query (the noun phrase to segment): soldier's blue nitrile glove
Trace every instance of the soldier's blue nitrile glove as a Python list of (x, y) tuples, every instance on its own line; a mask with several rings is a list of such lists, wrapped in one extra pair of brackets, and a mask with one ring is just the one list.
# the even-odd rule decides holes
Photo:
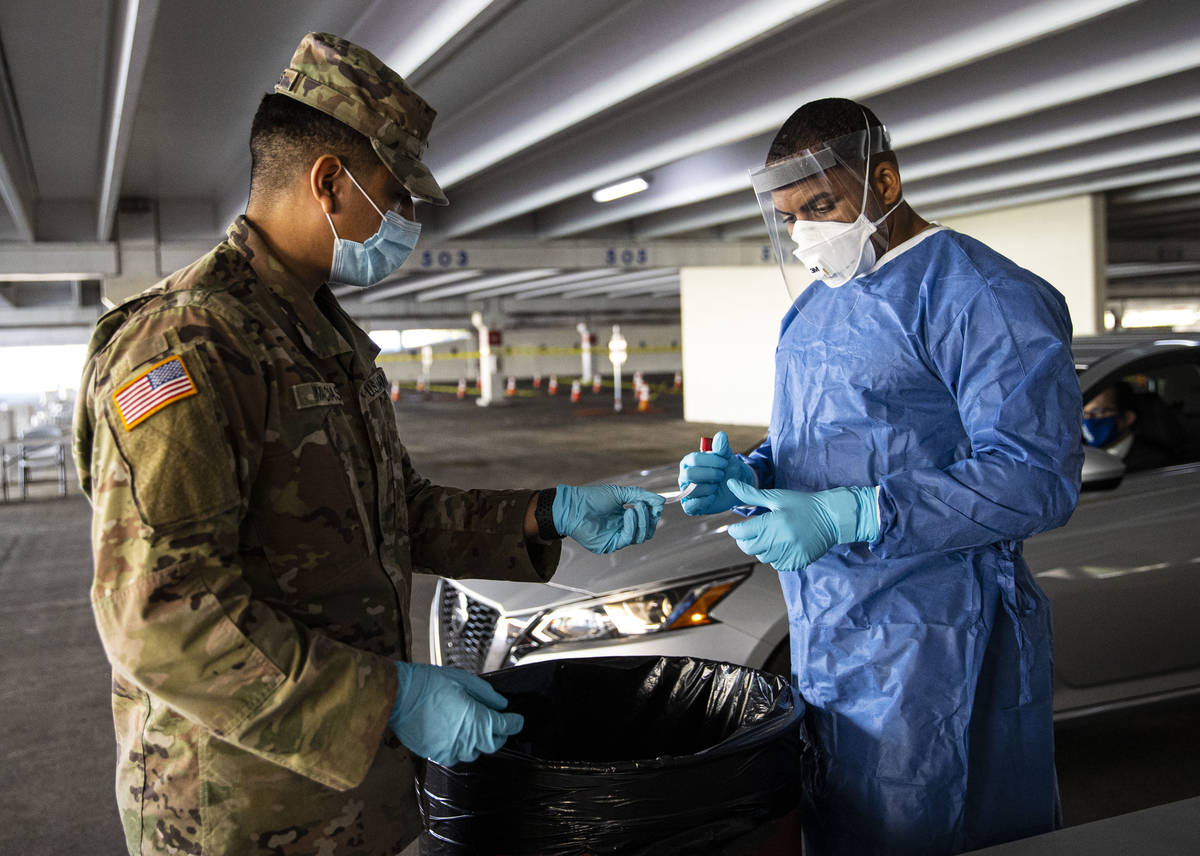
[(508, 736), (518, 733), (524, 725), (523, 716), (513, 713), (500, 713), (509, 703), (483, 679), (460, 669), (396, 661), (398, 687), (394, 706), (389, 718), (389, 725), (403, 744), (415, 753), (444, 766), (473, 761), (482, 753), (492, 753), (501, 748)]
[(811, 493), (789, 490), (761, 490), (744, 483), (730, 480), (728, 487), (741, 503), (768, 508), (768, 512), (730, 526), (728, 531), (742, 551), (781, 571), (801, 571), (837, 544), (871, 541), (877, 537), (879, 525), (875, 487), (842, 487)]
[(664, 497), (635, 487), (614, 485), (572, 486), (559, 484), (552, 505), (553, 522), (560, 535), (573, 538), (591, 552), (601, 554), (606, 553), (649, 540), (655, 532), (664, 504)]
[(714, 435), (711, 452), (691, 452), (680, 461), (678, 481), (680, 491), (693, 483), (697, 485), (690, 496), (682, 501), (681, 506), (687, 515), (703, 515), (726, 511), (740, 503), (725, 484), (732, 479), (752, 485), (757, 484), (757, 478), (751, 467), (740, 458), (732, 453), (727, 434), (721, 430)]

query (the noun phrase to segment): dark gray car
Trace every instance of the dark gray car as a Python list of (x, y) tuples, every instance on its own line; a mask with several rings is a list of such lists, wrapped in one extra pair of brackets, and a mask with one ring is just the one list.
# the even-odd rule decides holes
[[(1117, 706), (1144, 703), (1200, 690), (1200, 489), (1200, 334), (1125, 334), (1075, 340), (1074, 350), (1084, 403), (1119, 381), (1127, 382), (1136, 402), (1135, 436), (1142, 447), (1157, 449), (1151, 467), (1127, 472), (1123, 459), (1104, 450), (1087, 447), (1079, 507), (1067, 525), (1027, 540), (1024, 553), (1055, 610), (1056, 717), (1063, 719)], [(431, 616), (431, 661), (479, 672), (556, 657), (657, 654), (697, 656), (786, 673), (789, 669), (786, 609), (774, 570), (744, 555), (724, 532), (735, 516), (686, 517), (677, 504), (668, 506), (652, 542), (605, 556), (592, 555), (567, 539), (559, 570), (549, 585), (483, 581), (439, 581)], [(676, 492), (677, 461), (662, 467), (612, 479), (669, 495)]]

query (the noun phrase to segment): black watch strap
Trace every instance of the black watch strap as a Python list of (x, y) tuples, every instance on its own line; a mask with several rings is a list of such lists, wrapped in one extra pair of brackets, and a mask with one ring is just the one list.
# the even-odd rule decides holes
[(557, 490), (553, 488), (540, 490), (535, 508), (535, 518), (538, 528), (539, 538), (544, 541), (550, 541), (557, 540), (563, 537), (556, 529), (553, 518), (553, 505)]

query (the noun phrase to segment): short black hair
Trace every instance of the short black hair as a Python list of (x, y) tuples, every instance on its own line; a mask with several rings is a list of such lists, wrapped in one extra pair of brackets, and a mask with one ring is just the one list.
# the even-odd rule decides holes
[(1118, 411), (1122, 413), (1137, 411), (1137, 398), (1132, 385), (1127, 381), (1122, 380), (1113, 384), (1111, 388), (1113, 390), (1115, 405)]
[(250, 199), (268, 197), (293, 179), (301, 171), (310, 169), (313, 162), (322, 154), (331, 153), (337, 155), (351, 173), (364, 175), (382, 162), (375, 153), (368, 138), (337, 119), (281, 93), (268, 93), (262, 99), (252, 122), (250, 137), (251, 161)]
[[(869, 108), (849, 99), (837, 98), (827, 98), (806, 103), (791, 114), (778, 131), (769, 149), (766, 163), (771, 164), (791, 157), (804, 150), (835, 139), (864, 130), (867, 126), (880, 128), (883, 124)], [(889, 152), (890, 159), (895, 160), (894, 154)]]

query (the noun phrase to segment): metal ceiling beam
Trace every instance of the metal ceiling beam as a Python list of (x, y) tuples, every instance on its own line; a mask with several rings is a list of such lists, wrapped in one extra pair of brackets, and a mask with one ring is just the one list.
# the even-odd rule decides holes
[(756, 240), (766, 243), (768, 238), (764, 222), (756, 206), (752, 215), (738, 219), (734, 219), (720, 224), (723, 238), (731, 240)]
[(517, 283), (542, 280), (560, 272), (557, 268), (542, 268), (489, 276), (485, 276), (463, 283), (421, 292), (415, 299), (419, 302), (425, 302), (441, 298), (461, 295), (472, 291), (479, 286), (505, 286)]
[(1116, 234), (1124, 237), (1136, 237), (1142, 235), (1191, 235), (1193, 240), (1200, 244), (1200, 209), (1190, 211), (1170, 213), (1153, 216), (1143, 216), (1135, 218), (1109, 218), (1107, 222), (1107, 234), (1112, 235)]
[(109, 73), (108, 125), (103, 138), (98, 211), (97, 240), (107, 240), (111, 234), (137, 105), (160, 0), (120, 0), (116, 5), (115, 41), (112, 67)]
[(590, 282), (617, 276), (624, 272), (621, 268), (610, 270), (585, 270), (539, 280), (535, 283), (523, 283), (488, 289), (470, 294), (470, 299), (483, 299), (514, 294), (545, 286), (583, 282)]
[[(1129, 185), (1138, 181), (1118, 174), (1123, 171), (1136, 170), (1138, 175), (1153, 175), (1158, 166), (1172, 159), (1200, 153), (1200, 117), (1169, 126), (1102, 140), (1089, 146), (1078, 146), (978, 169), (920, 181), (911, 181), (904, 166), (906, 199), (925, 216), (942, 216), (1014, 205), (1014, 197), (1030, 202)], [(636, 223), (638, 234), (649, 240), (745, 220), (745, 229), (727, 231), (732, 238), (746, 233), (760, 209), (747, 191), (646, 218)], [(1182, 165), (1184, 176), (1196, 171), (1196, 166)], [(1094, 181), (1090, 178), (1107, 173), (1111, 179)], [(1168, 170), (1180, 174), (1175, 167)]]
[(940, 178), (923, 182), (906, 182), (905, 196), (916, 205), (947, 204), (957, 200), (970, 200), (973, 205), (990, 195), (1021, 188), (1031, 188), (1051, 182), (1060, 182), (1095, 175), (1099, 173), (1155, 164), (1176, 157), (1200, 154), (1200, 119), (1176, 124), (1170, 132), (1158, 129), (1143, 136), (1127, 135), (1126, 139), (1109, 139), (1096, 146), (1074, 150), (1068, 156), (1058, 152), (1024, 159), (994, 170), (980, 170), (959, 181)]
[(404, 281), (394, 285), (378, 285), (362, 292), (361, 300), (365, 303), (371, 303), (389, 299), (441, 285), (481, 276), (483, 272), (479, 270), (461, 270), (432, 276), (416, 277), (407, 277)]
[(772, 135), (759, 135), (730, 145), (703, 152), (656, 168), (650, 174), (650, 190), (607, 203), (597, 203), (587, 194), (576, 196), (537, 213), (538, 237), (551, 238), (567, 237), (607, 225), (650, 215), (662, 211), (705, 201), (739, 191), (750, 192), (749, 168), (763, 161)]
[[(361, 296), (363, 293), (363, 287), (352, 285), (345, 285), (331, 285), (330, 289), (334, 296), (340, 299), (355, 296)], [(376, 284), (376, 287), (389, 283), (393, 283), (407, 278), (407, 275), (393, 275), (383, 282)]]
[(1200, 234), (1190, 240), (1116, 239), (1109, 240), (1109, 260), (1114, 263), (1127, 262), (1141, 262), (1149, 260), (1194, 261), (1200, 262)]
[(630, 292), (643, 292), (672, 283), (678, 285), (679, 277), (678, 271), (672, 273), (635, 282), (630, 282), (618, 284), (594, 286), (590, 288), (569, 292), (562, 295), (562, 299), (575, 300), (597, 294), (602, 294), (609, 298), (626, 294)]
[(673, 284), (668, 284), (657, 287), (647, 292), (647, 296), (655, 297), (678, 294), (679, 290), (679, 282), (677, 281)]
[[(514, 295), (514, 299), (520, 301), (543, 297), (551, 295), (566, 296), (572, 293), (592, 289), (593, 283), (589, 282), (582, 282), (534, 289)], [(658, 278), (669, 273), (677, 276), (677, 271), (666, 269), (651, 269), (643, 271), (632, 272), (604, 279), (601, 287), (606, 288), (625, 283), (638, 282)]]
[(1191, 274), (1200, 273), (1200, 261), (1182, 261), (1178, 262), (1133, 262), (1115, 263), (1107, 265), (1107, 276), (1110, 281), (1119, 280), (1138, 279), (1163, 276), (1176, 277), (1183, 274)]
[(101, 314), (100, 307), (51, 307), (47, 308), (17, 308), (0, 312), (0, 328), (51, 327), (93, 327)]
[[(955, 135), (923, 144), (906, 145), (911, 120), (889, 114), (906, 184), (952, 172), (976, 169), (1004, 161), (1059, 150), (1070, 153), (1073, 149), (1099, 140), (1200, 115), (1200, 67), (1145, 84), (1045, 110), (1036, 114), (973, 130), (978, 119), (972, 102), (945, 104), (940, 112), (943, 130), (953, 129)], [(632, 224), (633, 232), (641, 238), (656, 238), (709, 227), (744, 216), (750, 208), (744, 201), (751, 198), (746, 164), (760, 163), (772, 137), (768, 134), (737, 145), (745, 151), (741, 170), (731, 165), (721, 175), (708, 174), (699, 188), (726, 191), (727, 199), (671, 212), (687, 201), (665, 194), (660, 205), (655, 187), (638, 197), (650, 197), (624, 209), (630, 217), (652, 212), (666, 212)], [(584, 212), (588, 199), (580, 196), (538, 214), (538, 221), (554, 224), (554, 234), (570, 234), (573, 230), (572, 212)], [(575, 221), (590, 229), (603, 220), (597, 213), (585, 217), (575, 213)], [(681, 161), (659, 170), (672, 176), (683, 169), (688, 161)], [(946, 124), (946, 117), (957, 114), (962, 118), (956, 125)], [(721, 206), (732, 201), (739, 203), (722, 215)], [(699, 155), (711, 162), (720, 162), (714, 153)], [(973, 86), (970, 95), (988, 97)], [(1106, 80), (1102, 75), (1089, 83), (1099, 85)], [(1005, 83), (1011, 91), (1013, 82), (1005, 77)], [(1158, 69), (1156, 64), (1148, 61), (1147, 68)], [(700, 192), (693, 195), (702, 198), (708, 194)]]
[(1106, 296), (1109, 301), (1116, 300), (1161, 299), (1169, 300), (1192, 299), (1200, 297), (1200, 282), (1193, 280), (1182, 282), (1151, 281), (1137, 282), (1125, 282), (1109, 284), (1106, 291)]
[(1110, 193), (1108, 197), (1110, 205), (1118, 206), (1200, 193), (1200, 179), (1190, 181), (1177, 181)]
[[(664, 211), (636, 221), (634, 227), (640, 238), (647, 240), (654, 240), (677, 235), (690, 233), (733, 221), (747, 219), (759, 214), (760, 209), (750, 189), (746, 188), (735, 193), (672, 211)], [(758, 236), (766, 238), (765, 226)]]
[(1196, 182), (1196, 192), (1189, 194), (1177, 194), (1170, 197), (1162, 197), (1141, 202), (1122, 204), (1114, 204), (1110, 197), (1109, 202), (1109, 218), (1127, 218), (1186, 212), (1193, 212), (1200, 211), (1200, 182)]
[[(752, 56), (742, 56), (690, 77), (675, 87), (581, 133), (518, 156), (510, 168), (488, 180), (469, 183), (456, 191), (454, 204), (437, 223), (439, 232), (458, 237), (603, 185), (712, 148), (774, 130), (797, 105), (813, 95), (839, 92), (853, 98), (893, 90), (1070, 27), (1126, 4), (1128, 0), (1055, 0), (1031, 5), (1023, 0), (1004, 0), (983, 6), (948, 0), (928, 0), (921, 14), (939, 22), (937, 33), (918, 41), (887, 16), (867, 16), (851, 13), (811, 30), (800, 28), (759, 48)], [(854, 51), (823, 54), (821, 73), (796, 58), (807, 54), (815, 40), (872, 44), (872, 63), (864, 63)], [(1168, 37), (1158, 25), (1154, 34), (1160, 45)], [(529, 170), (537, 169), (537, 181), (529, 181)], [(1200, 50), (1190, 64), (1200, 63)], [(996, 120), (979, 118), (979, 125)]]
[[(964, 200), (948, 200), (942, 203), (932, 202), (919, 212), (928, 219), (937, 219), (1005, 207), (1031, 204), (1064, 197), (1110, 190), (1114, 188), (1135, 186), (1161, 180), (1170, 175), (1191, 175), (1200, 174), (1200, 161), (1159, 166), (1140, 165), (1141, 169), (1093, 179), (1083, 178), (1075, 181), (1059, 182), (1047, 187), (1031, 189), (1017, 189), (1009, 193), (997, 194), (984, 201)], [(924, 202), (917, 200), (917, 205), (924, 206)]]
[[(496, 301), (495, 314), (510, 317), (550, 317), (575, 319), (609, 317), (626, 317), (633, 318), (664, 317), (677, 320), (679, 303), (677, 297), (668, 296), (654, 298), (632, 297), (615, 306), (612, 301), (602, 298), (594, 298), (570, 302), (554, 298), (545, 298), (521, 301), (505, 297)], [(354, 319), (379, 324), (395, 318), (410, 327), (414, 321), (442, 321), (460, 325), (467, 325), (471, 312), (478, 309), (478, 303), (464, 299), (450, 299), (421, 303), (411, 299), (381, 303), (349, 305), (343, 302), (343, 307)]]
[(2, 43), (0, 43), (0, 198), (11, 214), (19, 241), (34, 241), (34, 208), (37, 192), (35, 175), (19, 110), (11, 83), (10, 74)]
[[(522, 74), (498, 84), (482, 99), (448, 119), (440, 126), (438, 147), (430, 165), (444, 187), (454, 185), (538, 143), (647, 90), (680, 77), (830, 2), (826, 0), (744, 0), (734, 5), (725, 0), (657, 0), (633, 10), (625, 6), (562, 42), (558, 49), (530, 64)], [(652, 36), (653, 50), (646, 37)]]
[(391, 68), (404, 78), (414, 78), (447, 44), (495, 5), (506, 6), (493, 0), (440, 0), (436, 3), (396, 3), (392, 0), (376, 0), (346, 33), (346, 39), (366, 47), (387, 40), (388, 47), (375, 52)]
[(55, 281), (100, 279), (120, 272), (116, 245), (108, 242), (80, 243), (41, 242), (27, 244), (21, 243), (0, 242), (0, 281)]
[[(957, 128), (954, 136), (923, 145), (915, 145), (901, 149), (904, 180), (912, 181), (1025, 156), (1086, 144), (1100, 139), (1200, 115), (1200, 70), (1193, 71), (1105, 95), (1102, 106), (1095, 97), (971, 132), (968, 127)], [(588, 196), (577, 196), (538, 213), (539, 237), (565, 237), (606, 225), (648, 215), (750, 189), (749, 168), (762, 163), (774, 134), (766, 134), (680, 160), (654, 170), (651, 190), (610, 203), (596, 203)], [(901, 146), (905, 138), (905, 118), (888, 116)], [(635, 222), (634, 233), (641, 237), (678, 233), (681, 229), (671, 228), (666, 232), (642, 231)], [(954, 110), (949, 104), (943, 114)]]

